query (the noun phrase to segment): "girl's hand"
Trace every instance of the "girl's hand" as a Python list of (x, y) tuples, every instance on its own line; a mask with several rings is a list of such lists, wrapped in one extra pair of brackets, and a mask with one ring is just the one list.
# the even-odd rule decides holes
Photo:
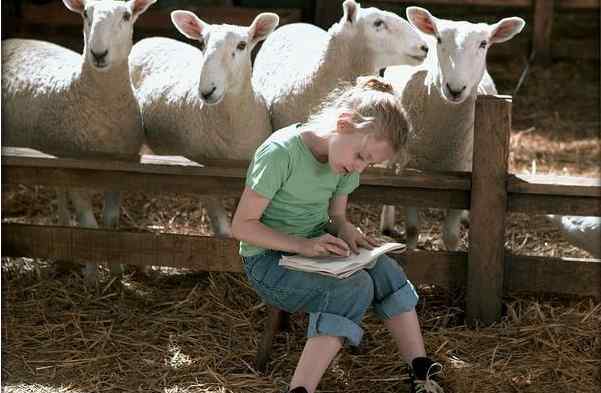
[(349, 222), (346, 222), (340, 229), (338, 233), (338, 237), (344, 240), (355, 254), (359, 254), (359, 246), (370, 250), (374, 248), (372, 247), (378, 246), (378, 242), (374, 239), (363, 234), (361, 230), (353, 225)]
[(308, 257), (327, 256), (331, 256), (332, 254), (340, 256), (349, 256), (350, 252), (349, 245), (343, 240), (330, 234), (325, 234), (318, 237), (309, 239), (303, 239), (299, 253), (300, 254)]

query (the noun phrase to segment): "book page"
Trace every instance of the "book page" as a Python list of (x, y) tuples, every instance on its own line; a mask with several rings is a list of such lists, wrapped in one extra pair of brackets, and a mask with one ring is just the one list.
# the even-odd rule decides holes
[(368, 264), (381, 255), (387, 252), (406, 248), (405, 244), (399, 243), (386, 243), (371, 250), (360, 248), (360, 252), (358, 255), (352, 254), (347, 257), (334, 256), (318, 257), (306, 257), (298, 255), (282, 257), (280, 264), (299, 267), (303, 267), (303, 270), (319, 270), (328, 271), (333, 273), (357, 266), (362, 266)]

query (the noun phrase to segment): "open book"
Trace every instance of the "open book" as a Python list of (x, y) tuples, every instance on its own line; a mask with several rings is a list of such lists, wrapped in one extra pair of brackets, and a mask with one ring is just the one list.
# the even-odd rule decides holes
[(371, 250), (360, 248), (360, 253), (356, 255), (352, 254), (348, 257), (330, 256), (332, 257), (307, 257), (299, 255), (283, 256), (280, 260), (278, 264), (290, 269), (317, 273), (343, 279), (348, 277), (359, 270), (372, 268), (377, 258), (383, 254), (395, 250), (405, 251), (406, 245), (401, 243), (386, 243), (380, 246), (375, 247)]

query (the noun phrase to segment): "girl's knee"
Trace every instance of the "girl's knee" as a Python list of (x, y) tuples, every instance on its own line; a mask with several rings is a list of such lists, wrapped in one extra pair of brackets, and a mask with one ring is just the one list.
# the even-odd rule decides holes
[(397, 277), (401, 276), (406, 279), (404, 272), (401, 266), (395, 260), (390, 257), (386, 255), (381, 255), (378, 259), (375, 265), (370, 271), (373, 280), (377, 278), (374, 277), (393, 277), (397, 280)]
[(359, 271), (348, 278), (341, 281), (335, 290), (329, 293), (328, 308), (332, 312), (350, 319), (357, 323), (363, 318), (363, 316), (373, 301), (374, 297), (374, 286), (371, 277), (364, 271)]
[(374, 295), (374, 284), (372, 278), (366, 271), (362, 270), (352, 275), (352, 276), (347, 279), (350, 285), (346, 285), (351, 295), (351, 297), (355, 297), (358, 301), (365, 299), (370, 302)]

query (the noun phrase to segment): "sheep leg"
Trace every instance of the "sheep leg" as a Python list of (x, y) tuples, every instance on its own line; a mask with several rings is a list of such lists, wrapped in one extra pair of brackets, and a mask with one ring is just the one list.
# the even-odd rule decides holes
[(70, 226), (70, 215), (68, 205), (68, 199), (67, 190), (63, 189), (57, 189), (57, 203), (58, 211), (59, 225), (64, 226)]
[[(75, 209), (77, 220), (80, 226), (86, 228), (99, 228), (93, 212), (92, 205), (89, 194), (85, 191), (69, 191), (69, 195)], [(96, 282), (97, 268), (96, 263), (87, 262), (84, 271), (84, 278), (89, 282)]]
[(231, 228), (231, 224), (228, 218), (227, 213), (223, 205), (221, 198), (217, 196), (206, 196), (204, 201), (209, 219), (216, 237), (224, 238), (228, 238), (232, 237)]
[(450, 251), (454, 251), (458, 249), (459, 241), (459, 233), (461, 221), (466, 212), (465, 210), (450, 209), (448, 210), (444, 221), (443, 230), (443, 242), (446, 249)]
[(407, 245), (408, 249), (413, 250), (417, 249), (417, 245), (419, 240), (419, 233), (421, 225), (419, 213), (418, 209), (414, 207), (406, 207), (405, 210), (406, 215), (405, 226), (406, 231)]
[(469, 227), (470, 220), (469, 215), (469, 210), (463, 210), (461, 216), (461, 224), (466, 225), (464, 226)]
[[(119, 224), (120, 213), (121, 197), (121, 192), (117, 191), (108, 191), (104, 193), (103, 218), (103, 227), (110, 229), (116, 229)], [(123, 274), (123, 265), (119, 264), (110, 264), (110, 271), (112, 275), (117, 276)]]
[(383, 205), (380, 220), (380, 232), (386, 236), (390, 236), (394, 233), (395, 215), (395, 206), (391, 205)]

